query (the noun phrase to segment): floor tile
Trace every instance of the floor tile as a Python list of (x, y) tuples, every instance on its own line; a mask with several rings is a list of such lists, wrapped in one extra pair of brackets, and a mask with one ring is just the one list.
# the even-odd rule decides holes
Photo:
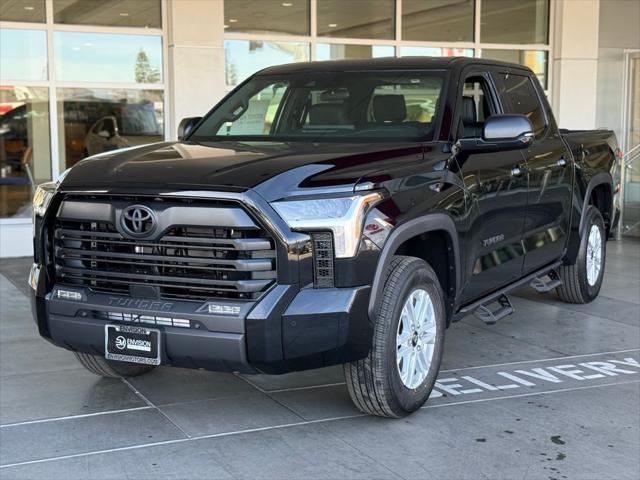
[(92, 374), (83, 368), (78, 369), (14, 376), (3, 379), (0, 391), (0, 423), (3, 424), (77, 415), (139, 407), (147, 405), (118, 379), (105, 379)]
[(171, 405), (160, 407), (166, 415), (189, 435), (194, 436), (214, 434), (300, 422), (301, 418), (264, 394), (257, 392), (232, 397)]
[(147, 398), (156, 405), (160, 405), (183, 402), (189, 402), (208, 399), (213, 399), (253, 392), (256, 390), (243, 380), (230, 373), (211, 372), (187, 369), (164, 367), (158, 367), (150, 373), (140, 377), (130, 378), (128, 381)]
[(82, 418), (57, 422), (51, 422), (2, 428), (2, 441), (0, 445), (0, 463), (4, 465), (13, 463), (67, 455), (179, 438), (184, 438), (183, 434), (162, 415), (154, 409), (151, 409)]

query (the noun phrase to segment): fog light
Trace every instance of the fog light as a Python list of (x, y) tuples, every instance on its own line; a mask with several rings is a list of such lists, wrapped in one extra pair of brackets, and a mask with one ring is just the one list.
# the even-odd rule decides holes
[(80, 292), (64, 290), (57, 290), (56, 296), (59, 299), (78, 301), (82, 301), (82, 295)]
[(212, 314), (221, 315), (231, 315), (236, 316), (240, 314), (241, 308), (240, 306), (225, 305), (217, 304), (208, 304), (208, 313)]

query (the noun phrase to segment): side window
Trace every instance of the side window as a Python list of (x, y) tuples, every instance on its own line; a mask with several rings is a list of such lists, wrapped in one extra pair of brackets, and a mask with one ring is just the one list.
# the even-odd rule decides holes
[(500, 92), (500, 96), (506, 113), (511, 113), (522, 114), (528, 117), (533, 126), (535, 136), (540, 138), (546, 129), (546, 121), (543, 109), (531, 80), (528, 76), (514, 74), (512, 73), (500, 73), (499, 76), (502, 82), (502, 87)]
[(459, 137), (464, 138), (468, 138), (481, 137), (484, 124), (487, 118), (494, 113), (490, 96), (490, 92), (486, 80), (482, 77), (471, 76), (466, 78), (463, 86), (462, 97), (460, 105)]
[(277, 112), (286, 90), (287, 85), (278, 83), (269, 85), (251, 97), (246, 105), (240, 105), (230, 114), (236, 118), (231, 118), (222, 124), (217, 133), (218, 136), (231, 135), (262, 135), (269, 134)]

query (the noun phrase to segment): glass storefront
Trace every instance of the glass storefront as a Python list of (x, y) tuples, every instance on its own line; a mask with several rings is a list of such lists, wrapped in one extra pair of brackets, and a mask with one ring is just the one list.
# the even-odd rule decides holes
[[(119, 148), (164, 140), (165, 87), (163, 56), (162, 3), (158, 0), (0, 0), (0, 21), (5, 22), (0, 29), (0, 219), (12, 218), (30, 220), (31, 198), (37, 184), (49, 180), (87, 156)], [(46, 19), (46, 11), (52, 12), (52, 18)]]
[(86, 87), (82, 88), (62, 88), (57, 91), (57, 96), (60, 172), (71, 167), (80, 160), (88, 156), (116, 149), (162, 141), (164, 137), (163, 117), (164, 113), (163, 92), (157, 90), (100, 89)]
[(316, 44), (316, 60), (329, 60), (352, 59), (381, 58), (379, 57), (393, 57), (395, 54), (395, 49), (393, 46), (373, 45), (332, 44), (320, 44)]
[(224, 0), (226, 84), (231, 88), (261, 68), (294, 61), (370, 58), (389, 56), (480, 56), (523, 64), (531, 68), (539, 77), (544, 87), (548, 88), (549, 20), (550, 0), (294, 0), (290, 1), (260, 0)]
[(56, 79), (60, 81), (109, 82), (142, 83), (162, 83), (162, 41), (160, 36), (103, 34), (76, 32), (54, 32)]
[(317, 28), (318, 36), (344, 38), (393, 39), (395, 28), (395, 0), (354, 0), (350, 1), (338, 0), (317, 0)]
[(155, 0), (120, 0), (116, 1), (110, 0), (53, 0), (54, 23), (65, 24), (107, 26), (128, 27), (162, 28), (160, 1)]
[(49, 116), (48, 88), (42, 87), (12, 86), (3, 84), (0, 88), (0, 218), (13, 217), (30, 219), (30, 201), (37, 184), (51, 179), (50, 133)]
[(309, 60), (309, 44), (303, 43), (251, 40), (225, 40), (225, 67), (227, 85), (236, 85), (252, 74), (261, 69), (275, 65)]
[(402, 56), (423, 56), (446, 57), (456, 56), (473, 57), (474, 55), (474, 50), (467, 48), (432, 47), (402, 46), (400, 49)]
[(456, 42), (472, 42), (474, 38), (474, 0), (446, 1), (402, 0), (402, 39), (411, 41)]
[[(0, 0), (0, 209), (0, 218), (28, 218), (31, 194), (36, 183), (56, 178), (60, 173), (88, 155), (127, 146), (162, 140), (168, 135), (165, 128), (167, 67), (164, 52), (173, 47), (167, 44), (167, 22), (162, 13), (167, 3), (159, 0)], [(259, 69), (283, 63), (307, 61), (408, 56), (479, 56), (521, 63), (532, 68), (547, 89), (550, 82), (549, 0), (217, 0), (206, 3), (219, 12), (220, 29), (224, 28), (224, 65), (215, 65), (229, 90)], [(422, 118), (434, 114), (429, 98), (416, 97), (416, 115)], [(181, 8), (175, 0), (170, 8)]]
[(0, 0), (0, 21), (43, 23), (45, 22), (45, 0), (31, 0), (27, 3), (23, 0)]
[(548, 40), (548, 32), (549, 0), (481, 0), (481, 42), (509, 44), (546, 44)]
[(0, 29), (0, 76), (1, 80), (36, 81), (47, 80), (48, 70), (46, 32), (41, 30)]
[(228, 32), (238, 32), (254, 34), (275, 34), (310, 35), (310, 4), (309, 0), (284, 1), (280, 0), (240, 0), (230, 1), (226, 0), (224, 4), (224, 29)]

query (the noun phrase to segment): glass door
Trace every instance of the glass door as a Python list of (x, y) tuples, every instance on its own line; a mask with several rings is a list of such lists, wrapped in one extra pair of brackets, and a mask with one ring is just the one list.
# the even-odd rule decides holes
[(625, 118), (623, 134), (623, 145), (624, 149), (623, 168), (624, 173), (622, 230), (622, 234), (640, 237), (640, 232), (640, 51), (627, 54), (627, 87), (624, 101), (625, 109)]

